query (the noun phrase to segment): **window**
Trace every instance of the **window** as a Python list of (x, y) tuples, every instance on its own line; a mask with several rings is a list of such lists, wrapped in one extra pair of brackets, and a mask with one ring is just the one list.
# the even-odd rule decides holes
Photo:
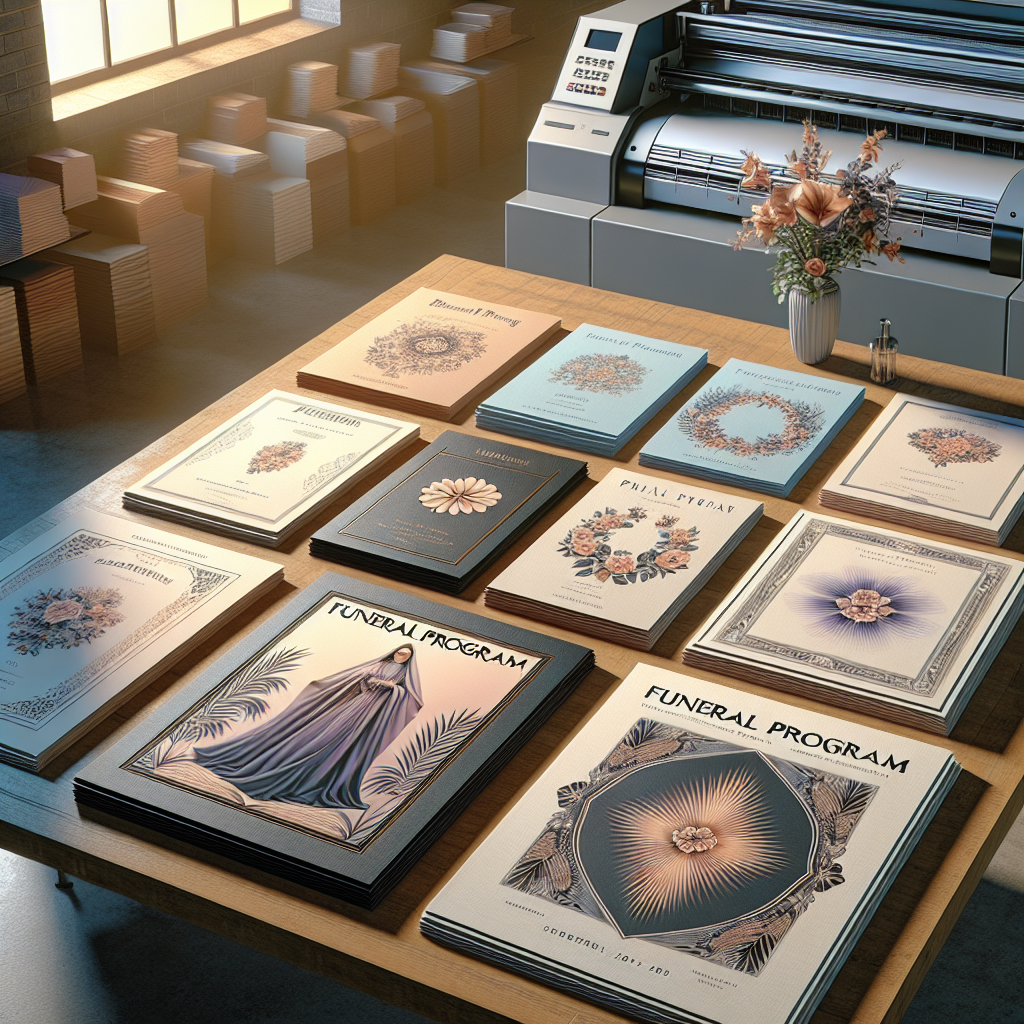
[(262, 27), (264, 19), (283, 20), (296, 15), (294, 0), (42, 0), (48, 64), (53, 92), (60, 93), (98, 79), (114, 75)]

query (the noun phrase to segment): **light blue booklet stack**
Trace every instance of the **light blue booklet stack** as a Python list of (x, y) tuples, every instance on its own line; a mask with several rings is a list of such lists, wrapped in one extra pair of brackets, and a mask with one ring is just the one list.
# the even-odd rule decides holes
[(865, 387), (731, 358), (642, 449), (638, 458), (641, 465), (730, 484), (785, 498), (863, 402)]
[(486, 429), (606, 456), (613, 456), (706, 365), (708, 352), (701, 349), (584, 323), (478, 407), (475, 425)]

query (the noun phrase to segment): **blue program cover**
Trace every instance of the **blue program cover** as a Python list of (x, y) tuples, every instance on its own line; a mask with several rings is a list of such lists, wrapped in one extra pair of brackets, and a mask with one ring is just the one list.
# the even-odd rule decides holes
[(754, 490), (786, 495), (861, 404), (866, 390), (861, 386), (731, 358), (649, 442), (640, 453), (640, 464), (664, 467), (668, 464), (681, 473), (713, 479), (729, 480)]
[(489, 417), (512, 417), (519, 423), (532, 421), (563, 426), (570, 430), (620, 438), (623, 443), (695, 376), (706, 363), (708, 352), (701, 349), (584, 323), (487, 400), (479, 410)]

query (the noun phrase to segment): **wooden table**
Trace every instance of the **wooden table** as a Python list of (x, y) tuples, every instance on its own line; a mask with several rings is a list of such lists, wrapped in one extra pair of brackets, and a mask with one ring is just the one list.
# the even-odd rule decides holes
[[(114, 715), (39, 776), (0, 766), (0, 844), (21, 855), (33, 858), (439, 1020), (500, 1020), (507, 1017), (532, 1024), (594, 1024), (619, 1020), (615, 1015), (435, 945), (418, 934), (419, 915), (430, 897), (606, 694), (639, 661), (677, 668), (683, 642), (799, 506), (815, 509), (818, 489), (892, 393), (869, 382), (864, 348), (840, 342), (829, 361), (809, 371), (827, 377), (866, 383), (867, 401), (787, 500), (765, 497), (765, 517), (648, 655), (488, 610), (486, 614), (595, 646), (599, 666), (374, 913), (365, 912), (141, 830), (126, 831), (99, 817), (83, 818), (72, 799), (72, 778), (94, 753), (108, 745), (323, 571), (339, 568), (309, 556), (305, 536), (276, 553), (160, 522), (161, 529), (262, 555), (284, 564), (287, 582)], [(1024, 627), (1017, 627), (949, 741), (892, 725), (889, 730), (929, 742), (949, 744), (967, 770), (813, 1019), (820, 1024), (897, 1022), (1024, 801), (1024, 670)], [(295, 391), (296, 370), (417, 287), (425, 286), (560, 315), (567, 330), (586, 322), (709, 348), (709, 366), (685, 393), (687, 397), (731, 356), (800, 371), (783, 330), (444, 256), (404, 281), (64, 502), (47, 516), (59, 518), (84, 504), (124, 516), (121, 490), (273, 387)], [(901, 390), (967, 406), (1020, 414), (1024, 385), (1017, 380), (905, 357)], [(577, 490), (532, 531), (460, 598), (421, 592), (435, 601), (482, 610), (482, 588), (581, 495)], [(676, 401), (643, 430), (614, 461), (589, 456), (590, 478), (598, 480), (616, 463), (636, 467), (639, 448), (682, 404)], [(422, 435), (428, 441), (450, 425), (479, 436), (470, 411), (453, 424), (425, 420)], [(864, 717), (786, 695), (790, 703), (877, 725)], [(8, 552), (42, 529), (38, 520), (0, 544)], [(1014, 558), (1024, 549), (1024, 523), (1003, 547)], [(703, 673), (744, 691), (763, 692), (757, 687)], [(338, 512), (337, 505), (321, 516), (309, 533)], [(362, 485), (372, 487), (393, 465)]]

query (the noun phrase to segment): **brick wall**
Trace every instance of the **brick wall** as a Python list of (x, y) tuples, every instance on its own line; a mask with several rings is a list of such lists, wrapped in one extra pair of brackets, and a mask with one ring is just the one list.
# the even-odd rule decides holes
[(55, 143), (56, 134), (52, 119), (50, 92), (40, 0), (0, 0), (0, 168), (25, 153), (47, 148)]

